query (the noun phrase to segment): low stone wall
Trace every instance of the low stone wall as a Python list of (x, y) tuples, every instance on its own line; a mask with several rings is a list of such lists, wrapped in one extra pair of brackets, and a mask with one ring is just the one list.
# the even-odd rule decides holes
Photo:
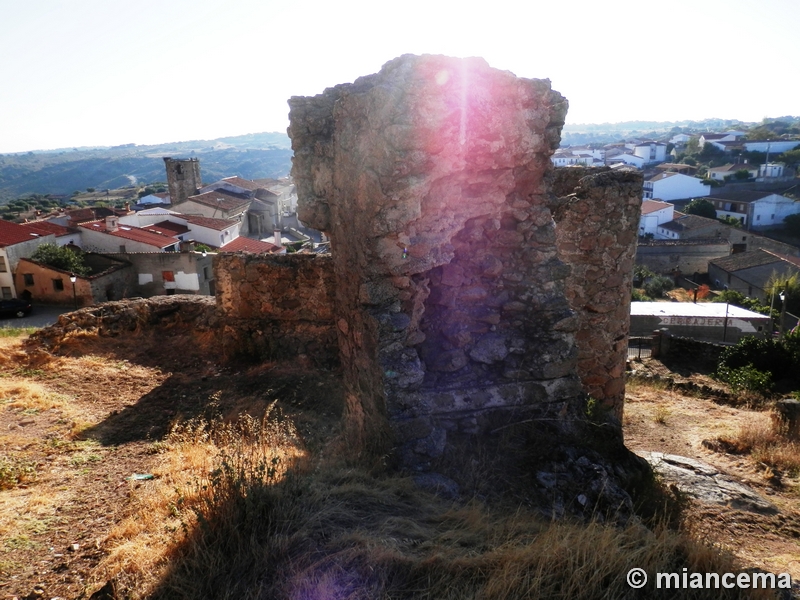
[(190, 324), (193, 330), (199, 333), (214, 330), (220, 323), (215, 301), (211, 297), (187, 295), (175, 295), (171, 296), (160, 296), (144, 299), (129, 299), (120, 301), (106, 302), (61, 315), (55, 325), (39, 330), (30, 336), (30, 342), (49, 350), (56, 350), (69, 333), (79, 331), (95, 332), (102, 336), (117, 336), (148, 328), (165, 328), (181, 324)]
[(333, 270), (331, 256), (287, 254), (283, 255), (219, 254), (214, 261), (216, 288), (216, 298), (220, 311), (222, 331), (221, 339), (223, 351), (227, 358), (237, 357), (266, 360), (292, 359), (304, 355), (313, 365), (330, 368), (339, 365), (339, 353), (335, 328)]
[(720, 356), (727, 346), (708, 342), (698, 341), (690, 338), (669, 336), (667, 352), (662, 355), (661, 359), (676, 360), (696, 365), (702, 365), (708, 367), (714, 367), (718, 364)]
[(730, 243), (726, 240), (716, 239), (712, 240), (702, 239), (693, 239), (691, 240), (658, 240), (640, 241), (637, 249), (636, 264), (644, 266), (657, 273), (669, 274), (678, 269), (684, 274), (701, 273), (708, 273), (708, 264), (710, 260), (729, 255), (731, 250)]

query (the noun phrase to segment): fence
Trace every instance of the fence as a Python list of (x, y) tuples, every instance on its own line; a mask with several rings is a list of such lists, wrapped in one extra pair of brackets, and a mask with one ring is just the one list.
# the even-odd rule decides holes
[(639, 359), (644, 358), (650, 358), (652, 355), (653, 338), (648, 336), (649, 337), (630, 337), (628, 340), (628, 347), (627, 354), (628, 358), (635, 358)]

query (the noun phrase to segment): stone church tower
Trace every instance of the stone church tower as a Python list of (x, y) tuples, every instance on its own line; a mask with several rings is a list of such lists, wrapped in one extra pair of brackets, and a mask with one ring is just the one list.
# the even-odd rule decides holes
[(169, 194), (172, 205), (177, 205), (185, 202), (187, 198), (196, 194), (198, 190), (202, 185), (199, 164), (199, 160), (195, 158), (187, 159), (175, 159), (168, 157), (164, 157), (167, 176)]

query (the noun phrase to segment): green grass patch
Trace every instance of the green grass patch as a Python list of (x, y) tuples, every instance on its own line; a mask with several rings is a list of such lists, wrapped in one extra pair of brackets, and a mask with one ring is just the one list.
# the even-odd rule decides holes
[(0, 338), (9, 338), (26, 337), (39, 330), (39, 327), (22, 327), (18, 328), (6, 326), (2, 326), (0, 329)]

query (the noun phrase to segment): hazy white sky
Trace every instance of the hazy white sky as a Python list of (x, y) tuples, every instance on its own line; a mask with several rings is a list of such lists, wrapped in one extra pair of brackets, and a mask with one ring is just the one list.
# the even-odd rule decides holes
[(327, 87), (378, 71), (383, 63), (405, 52), (484, 57), (491, 65), (525, 77), (547, 78), (570, 102), (568, 123), (698, 119), (713, 117), (751, 120), (800, 113), (800, 80), (797, 76), (800, 51), (800, 0), (690, 0), (619, 2), (576, 0), (391, 1), (359, 0), (0, 0), (0, 153), (87, 145), (148, 144), (286, 129), (289, 96), (317, 94)]

